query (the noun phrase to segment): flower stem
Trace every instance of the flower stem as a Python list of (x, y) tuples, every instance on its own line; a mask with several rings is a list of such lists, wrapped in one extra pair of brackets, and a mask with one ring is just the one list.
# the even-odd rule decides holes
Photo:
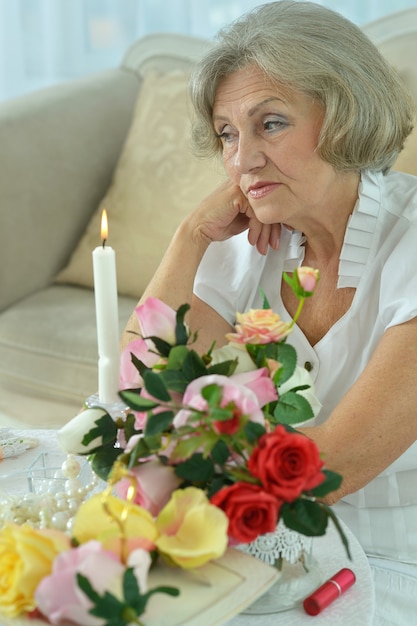
[(293, 319), (290, 324), (290, 328), (292, 328), (296, 323), (302, 311), (304, 305), (305, 299), (305, 297), (300, 297), (298, 307)]

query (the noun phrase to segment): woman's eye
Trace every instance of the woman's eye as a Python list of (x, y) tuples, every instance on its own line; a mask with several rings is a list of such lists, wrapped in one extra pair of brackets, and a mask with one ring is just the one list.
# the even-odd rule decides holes
[(222, 142), (223, 143), (227, 143), (233, 140), (234, 135), (230, 128), (226, 126), (221, 129), (219, 133), (216, 133), (216, 135)]
[(276, 118), (272, 119), (264, 120), (263, 125), (264, 130), (268, 131), (272, 131), (279, 130), (287, 125), (285, 121), (281, 119), (277, 119)]

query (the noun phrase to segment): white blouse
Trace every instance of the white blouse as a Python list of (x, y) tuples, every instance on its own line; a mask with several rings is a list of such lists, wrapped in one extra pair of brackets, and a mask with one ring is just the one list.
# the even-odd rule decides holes
[[(385, 176), (380, 173), (365, 172), (362, 176), (357, 203), (348, 224), (339, 263), (339, 288), (354, 287), (356, 291), (351, 307), (313, 348), (297, 326), (287, 340), (296, 348), (300, 365), (309, 363), (317, 395), (323, 406), (314, 423), (323, 422), (363, 370), (386, 329), (414, 318), (417, 314), (417, 177), (392, 171)], [(283, 229), (279, 251), (270, 250), (264, 257), (248, 243), (246, 232), (224, 242), (211, 243), (196, 275), (194, 290), (197, 296), (206, 302), (230, 323), (234, 323), (236, 311), (242, 312), (262, 305), (261, 288), (265, 293), (271, 306), (284, 320), (290, 318), (281, 300), (280, 291), (282, 271), (291, 271), (302, 263), (304, 256), (304, 238), (300, 232)], [(417, 564), (417, 442), (395, 462), (364, 488), (348, 496), (335, 506), (336, 512), (353, 530), (367, 553)], [(394, 362), (392, 372), (395, 377), (396, 366)]]

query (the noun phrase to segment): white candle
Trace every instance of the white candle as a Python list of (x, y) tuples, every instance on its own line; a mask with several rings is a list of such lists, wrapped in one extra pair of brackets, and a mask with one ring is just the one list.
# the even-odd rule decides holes
[(118, 401), (120, 355), (119, 344), (118, 300), (115, 253), (113, 249), (106, 245), (108, 231), (107, 212), (102, 210), (101, 231), (102, 245), (96, 248), (92, 253), (93, 261), (94, 283), (97, 328), (98, 350), (99, 359), (98, 364), (98, 372), (99, 402), (106, 404), (112, 404)]

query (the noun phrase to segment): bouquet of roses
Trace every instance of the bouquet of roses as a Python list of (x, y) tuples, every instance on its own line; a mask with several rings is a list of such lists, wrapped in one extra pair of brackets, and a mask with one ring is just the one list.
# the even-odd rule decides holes
[[(120, 396), (131, 410), (127, 417), (116, 421), (99, 408), (91, 410), (92, 429), (70, 449), (79, 453), (87, 445), (94, 470), (114, 486), (118, 494), (144, 507), (155, 516), (170, 500), (174, 492), (191, 487), (200, 489), (213, 504), (227, 514), (229, 542), (249, 543), (260, 535), (274, 530), (280, 518), (287, 527), (309, 536), (324, 535), (329, 517), (338, 525), (330, 509), (320, 499), (340, 486), (341, 477), (325, 468), (316, 443), (291, 427), (313, 417), (318, 405), (311, 390), (311, 381), (305, 369), (296, 367), (297, 353), (286, 341), (300, 313), (304, 300), (313, 294), (319, 273), (314, 269), (302, 267), (286, 278), (299, 300), (298, 310), (293, 320), (286, 322), (271, 310), (265, 297), (264, 308), (237, 315), (236, 332), (228, 334), (229, 345), (216, 351), (213, 346), (201, 357), (193, 348), (193, 341), (184, 320), (189, 305), (184, 305), (176, 312), (160, 301), (150, 298), (136, 310), (142, 335), (133, 340), (122, 356)], [(62, 434), (67, 437), (69, 428), (64, 427)]]
[[(178, 594), (177, 589), (162, 587), (148, 590), (148, 570), (157, 555), (170, 565), (192, 570), (222, 556), (228, 545), (251, 542), (262, 534), (274, 531), (280, 519), (289, 528), (311, 537), (325, 534), (329, 518), (333, 519), (348, 553), (348, 545), (336, 518), (322, 498), (340, 486), (342, 477), (326, 469), (315, 442), (293, 428), (313, 417), (319, 409), (307, 371), (297, 366), (296, 351), (286, 340), (298, 318), (305, 299), (313, 294), (318, 277), (318, 271), (302, 267), (286, 278), (300, 302), (294, 320), (283, 322), (264, 299), (264, 308), (237, 315), (236, 331), (228, 335), (229, 345), (216, 350), (214, 345), (202, 356), (192, 347), (196, 338), (189, 331), (185, 321), (188, 304), (175, 311), (152, 297), (136, 309), (141, 332), (122, 354), (120, 396), (127, 408), (114, 418), (101, 406), (86, 409), (57, 433), (62, 446), (68, 453), (88, 455), (93, 470), (108, 484), (104, 490), (83, 502), (75, 515), (70, 530), (72, 549), (64, 532), (8, 526), (0, 530), (0, 581), (5, 559), (11, 552), (9, 579), (15, 581), (0, 601), (0, 609), (13, 616), (36, 607), (55, 624), (64, 617), (84, 626), (103, 624), (117, 626), (138, 623), (152, 593)], [(45, 556), (42, 563), (27, 557), (38, 542)], [(31, 575), (16, 576), (21, 560)], [(56, 590), (65, 588), (64, 597), (57, 595)]]

